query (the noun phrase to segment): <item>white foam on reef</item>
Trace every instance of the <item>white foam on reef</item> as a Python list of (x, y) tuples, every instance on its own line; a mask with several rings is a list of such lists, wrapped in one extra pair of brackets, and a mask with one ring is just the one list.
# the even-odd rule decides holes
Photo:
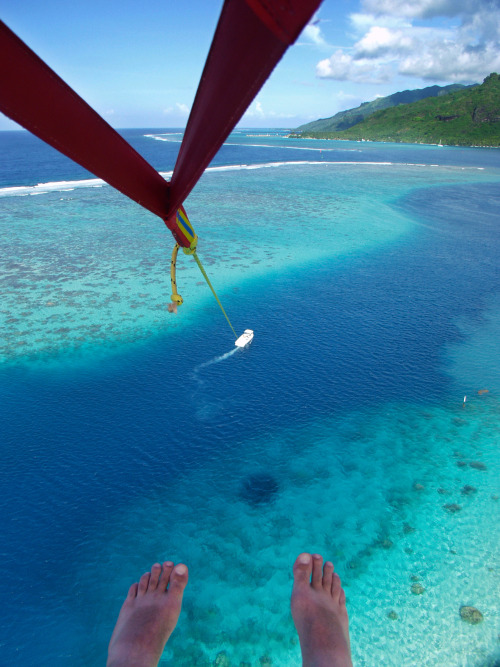
[[(465, 170), (482, 171), (485, 167), (456, 167), (445, 165), (418, 163), (362, 161), (327, 161), (301, 160), (299, 161), (281, 161), (253, 164), (239, 164), (208, 167), (204, 172), (220, 172), (263, 169), (268, 168), (277, 168), (287, 166), (313, 166), (318, 165), (337, 166), (387, 166), (422, 167), (437, 168), (442, 167), (448, 170)], [(11, 186), (0, 188), (0, 197), (21, 196), (30, 196), (55, 192), (61, 192), (84, 188), (99, 188), (108, 185), (103, 179), (94, 178), (70, 181), (60, 181), (41, 183), (31, 186)], [(159, 172), (161, 176), (167, 179), (171, 179), (173, 171)]]
[[(429, 166), (431, 165), (387, 162), (347, 161), (318, 161), (306, 160), (294, 161), (281, 161), (253, 164), (239, 163), (241, 164), (213, 166), (206, 169), (204, 173), (225, 172), (233, 171), (252, 170), (271, 168), (277, 168), (287, 166), (317, 166), (322, 165), (331, 166), (340, 165), (338, 166), (358, 165), (381, 166)], [(159, 172), (165, 178), (170, 178), (173, 172)]]
[(294, 150), (310, 151), (323, 152), (361, 152), (361, 149), (325, 148), (318, 148), (299, 146), (275, 145), (240, 143), (227, 142), (223, 145), (231, 146), (252, 147), (260, 148), (264, 148)]
[(42, 183), (32, 186), (16, 186), (0, 188), (0, 197), (13, 196), (23, 196), (43, 194), (56, 191), (70, 191), (76, 188), (97, 187), (101, 187), (107, 184), (101, 179), (85, 179), (74, 181), (61, 181)]
[[(330, 166), (335, 165), (366, 165), (389, 166), (395, 164), (391, 162), (363, 162), (341, 161), (311, 161), (303, 160), (301, 161), (284, 161), (255, 164), (244, 164), (227, 165), (210, 167), (205, 170), (207, 172), (221, 172), (247, 170), (253, 170), (269, 168), (277, 168), (285, 166), (302, 166), (307, 165), (309, 166), (324, 165)], [(414, 166), (405, 164), (402, 166)]]
[[(276, 168), (286, 166), (317, 166), (321, 165), (330, 166), (348, 166), (352, 165), (359, 166), (392, 166), (415, 167), (437, 167), (441, 165), (431, 165), (423, 163), (406, 163), (363, 161), (322, 161), (303, 160), (299, 161), (284, 161), (253, 164), (244, 164), (216, 166), (207, 168), (205, 172), (216, 172), (246, 170), (252, 170), (270, 168)], [(470, 169), (478, 169), (475, 167), (470, 167)], [(447, 165), (446, 169), (451, 169)]]
[(252, 170), (268, 168), (274, 168), (286, 166), (317, 166), (321, 165), (332, 166), (386, 166), (409, 167), (442, 167), (448, 170), (482, 170), (485, 168), (477, 167), (456, 167), (445, 165), (441, 165), (421, 163), (393, 162), (388, 161), (384, 162), (370, 161), (324, 161), (302, 160), (300, 161), (284, 161), (255, 164), (247, 164), (229, 165), (209, 167), (204, 171), (209, 172), (236, 171), (241, 170)]
[(179, 132), (174, 133), (149, 134), (144, 135), (145, 138), (149, 138), (154, 140), (172, 143), (181, 143), (181, 140), (177, 139), (173, 139), (169, 137), (176, 137), (183, 136), (183, 133)]

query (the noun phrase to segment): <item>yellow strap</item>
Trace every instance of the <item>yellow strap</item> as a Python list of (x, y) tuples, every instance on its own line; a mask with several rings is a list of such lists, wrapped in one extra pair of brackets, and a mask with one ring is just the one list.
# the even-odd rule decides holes
[(199, 259), (197, 255), (196, 251), (192, 253), (205, 279), (213, 294), (225, 317), (231, 328), (236, 339), (237, 339), (237, 335), (218, 297)]
[(183, 301), (182, 297), (178, 294), (177, 290), (176, 277), (176, 262), (179, 248), (179, 244), (176, 244), (172, 253), (171, 264), (171, 286), (172, 292), (171, 297), (172, 301), (178, 305), (182, 305)]

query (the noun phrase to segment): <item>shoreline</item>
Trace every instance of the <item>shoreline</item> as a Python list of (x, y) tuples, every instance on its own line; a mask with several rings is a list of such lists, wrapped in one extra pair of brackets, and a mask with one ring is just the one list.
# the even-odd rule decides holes
[(455, 144), (431, 143), (420, 141), (410, 142), (405, 141), (365, 139), (365, 138), (358, 139), (335, 137), (317, 137), (291, 133), (284, 138), (295, 139), (302, 139), (324, 141), (342, 141), (356, 143), (394, 144), (401, 144), (411, 146), (419, 146), (446, 147), (469, 148), (477, 148), (500, 149), (500, 144), (496, 145)]

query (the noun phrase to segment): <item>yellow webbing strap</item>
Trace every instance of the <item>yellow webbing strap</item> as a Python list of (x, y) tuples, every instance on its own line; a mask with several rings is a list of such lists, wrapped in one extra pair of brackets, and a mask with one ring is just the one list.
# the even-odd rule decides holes
[(238, 338), (234, 329), (220, 301), (206, 273), (197, 255), (196, 251), (192, 253), (205, 279), (213, 294), (225, 317), (231, 328), (236, 339)]
[(178, 305), (182, 305), (183, 301), (182, 297), (178, 294), (177, 290), (176, 277), (176, 262), (179, 248), (179, 244), (176, 244), (173, 251), (171, 261), (171, 286), (172, 292), (171, 297), (172, 301)]

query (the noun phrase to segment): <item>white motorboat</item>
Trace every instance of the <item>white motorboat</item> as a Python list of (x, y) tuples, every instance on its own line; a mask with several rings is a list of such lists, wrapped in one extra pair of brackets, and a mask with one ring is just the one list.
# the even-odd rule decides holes
[(252, 342), (254, 335), (254, 334), (253, 330), (247, 329), (246, 329), (242, 335), (235, 341), (235, 346), (242, 348), (246, 347), (247, 346)]

